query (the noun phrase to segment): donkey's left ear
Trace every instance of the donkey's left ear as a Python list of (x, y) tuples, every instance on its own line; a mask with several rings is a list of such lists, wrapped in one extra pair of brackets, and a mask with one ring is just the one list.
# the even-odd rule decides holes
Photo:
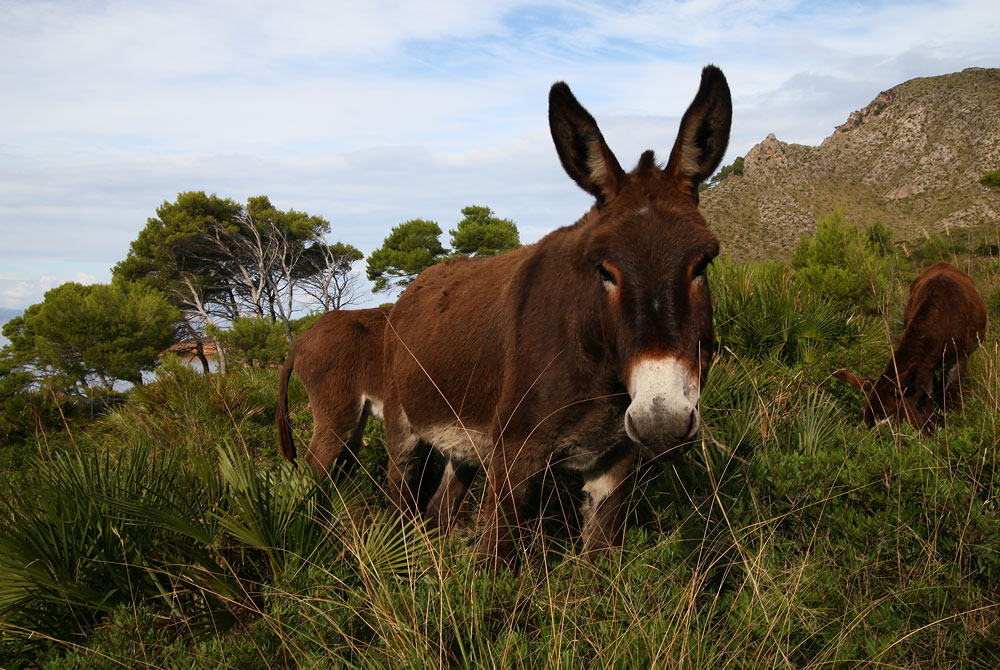
[(729, 140), (732, 116), (732, 106), (730, 90), (722, 71), (710, 64), (703, 69), (699, 91), (682, 118), (680, 129), (665, 170), (674, 180), (680, 190), (689, 194), (697, 203), (698, 197), (698, 186), (715, 171), (724, 156)]
[(594, 196), (599, 208), (615, 197), (624, 183), (625, 174), (616, 158), (607, 145), (594, 119), (577, 100), (564, 82), (558, 82), (551, 87), (549, 99), (549, 117), (551, 134), (561, 162), (568, 175), (582, 188)]

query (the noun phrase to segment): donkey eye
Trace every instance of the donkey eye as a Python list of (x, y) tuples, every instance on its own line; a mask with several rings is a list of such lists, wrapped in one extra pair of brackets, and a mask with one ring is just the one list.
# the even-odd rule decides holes
[(707, 268), (711, 263), (712, 259), (706, 256), (701, 259), (698, 262), (695, 266), (692, 273), (692, 282), (697, 281), (704, 282), (706, 278)]
[(612, 287), (617, 286), (617, 281), (613, 275), (603, 264), (599, 264), (597, 267), (598, 272), (602, 281), (606, 283), (611, 285)]

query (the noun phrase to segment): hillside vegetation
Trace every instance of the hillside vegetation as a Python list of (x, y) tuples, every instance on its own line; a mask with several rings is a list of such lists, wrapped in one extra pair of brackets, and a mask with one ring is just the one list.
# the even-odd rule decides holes
[[(276, 369), (237, 368), (228, 376), (205, 376), (174, 362), (164, 367), (157, 381), (131, 391), (126, 402), (85, 428), (57, 416), (3, 446), (6, 481), (0, 518), (0, 667), (91, 668), (479, 667), (890, 668), (995, 668), (1000, 666), (1000, 486), (1000, 346), (994, 329), (970, 361), (965, 407), (926, 437), (907, 427), (863, 427), (860, 397), (830, 376), (841, 365), (872, 375), (885, 364), (909, 281), (923, 262), (868, 243), (852, 251), (850, 236), (841, 236), (844, 252), (816, 260), (804, 245), (794, 269), (789, 264), (717, 262), (711, 270), (719, 351), (703, 396), (704, 433), (695, 448), (679, 461), (647, 464), (632, 500), (624, 549), (593, 566), (578, 559), (575, 501), (580, 484), (564, 479), (542, 491), (541, 533), (530, 532), (520, 573), (483, 571), (473, 563), (478, 487), (459, 527), (449, 539), (435, 538), (391, 511), (384, 493), (385, 459), (378, 425), (371, 425), (359, 472), (328, 482), (278, 461), (274, 434)], [(860, 258), (873, 265), (884, 284), (868, 284), (872, 307), (862, 310), (830, 273), (801, 271)], [(947, 256), (972, 274), (997, 318), (1000, 265), (995, 257)], [(293, 425), (301, 448), (309, 439), (311, 419), (301, 384), (292, 386)], [(824, 224), (835, 231), (849, 224), (833, 218)]]
[(718, 232), (725, 252), (739, 259), (787, 257), (801, 235), (812, 230), (817, 220), (839, 206), (849, 218), (865, 226), (879, 221), (893, 232), (895, 239), (908, 246), (918, 245), (930, 235), (948, 236), (971, 247), (996, 234), (1000, 213), (1000, 190), (980, 182), (984, 175), (1000, 167), (1000, 69), (969, 68), (959, 73), (911, 80), (879, 94), (869, 105), (855, 113), (818, 146), (791, 145), (771, 135), (746, 153), (742, 174), (729, 177), (702, 193), (702, 208), (711, 227)]

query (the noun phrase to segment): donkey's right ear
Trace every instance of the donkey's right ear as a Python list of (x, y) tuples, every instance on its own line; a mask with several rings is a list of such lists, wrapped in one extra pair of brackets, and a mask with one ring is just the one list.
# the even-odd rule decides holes
[(840, 369), (834, 372), (834, 376), (854, 387), (858, 389), (863, 393), (867, 394), (873, 386), (872, 380), (859, 376), (845, 369)]
[(678, 134), (665, 170), (673, 179), (679, 189), (690, 196), (697, 204), (699, 185), (715, 171), (724, 156), (729, 140), (732, 117), (732, 105), (731, 94), (725, 76), (717, 67), (709, 65), (703, 69), (700, 86), (695, 98), (683, 116)]
[(559, 158), (568, 175), (582, 188), (597, 199), (598, 208), (615, 197), (623, 185), (625, 174), (616, 158), (607, 145), (594, 119), (578, 101), (564, 82), (558, 82), (551, 87), (549, 99), (549, 117), (550, 129)]

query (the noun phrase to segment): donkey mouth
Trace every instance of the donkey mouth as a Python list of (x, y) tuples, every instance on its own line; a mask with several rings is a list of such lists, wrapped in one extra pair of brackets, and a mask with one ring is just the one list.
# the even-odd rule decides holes
[(647, 434), (640, 433), (633, 418), (629, 412), (625, 414), (625, 430), (627, 435), (639, 448), (644, 457), (652, 459), (668, 456), (680, 455), (686, 451), (700, 434), (701, 424), (699, 413), (696, 408), (689, 415), (686, 426), (675, 434), (662, 431), (647, 431)]

